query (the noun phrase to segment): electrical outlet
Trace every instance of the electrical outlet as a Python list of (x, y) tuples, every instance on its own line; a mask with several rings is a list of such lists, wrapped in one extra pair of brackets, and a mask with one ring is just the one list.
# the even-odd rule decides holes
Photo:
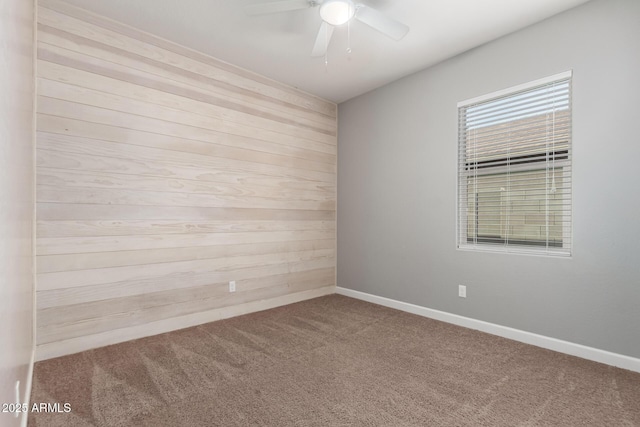
[(236, 292), (236, 282), (234, 281), (230, 281), (229, 284), (229, 292)]
[(464, 285), (459, 285), (458, 293), (459, 297), (464, 298), (466, 298), (466, 286)]

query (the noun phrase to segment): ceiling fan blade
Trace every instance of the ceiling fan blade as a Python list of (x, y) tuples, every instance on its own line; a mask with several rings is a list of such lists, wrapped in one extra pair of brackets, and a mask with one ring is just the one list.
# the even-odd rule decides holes
[(313, 6), (313, 3), (308, 0), (284, 0), (275, 2), (250, 4), (244, 7), (244, 10), (247, 15), (259, 15), (291, 11), (296, 10), (305, 9)]
[(331, 38), (334, 28), (333, 26), (324, 21), (323, 21), (318, 32), (314, 46), (312, 52), (312, 57), (318, 57), (326, 55), (327, 48)]
[(362, 4), (358, 4), (356, 7), (355, 18), (380, 32), (397, 41), (403, 38), (409, 30), (408, 26), (390, 18), (388, 16), (377, 10), (366, 6)]

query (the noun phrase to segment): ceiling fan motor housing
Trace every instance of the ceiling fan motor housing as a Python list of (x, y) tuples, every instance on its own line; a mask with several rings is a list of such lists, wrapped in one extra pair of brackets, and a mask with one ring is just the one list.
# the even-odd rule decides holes
[(352, 19), (355, 13), (355, 6), (352, 0), (325, 0), (320, 6), (319, 12), (322, 19), (329, 24), (336, 26), (341, 25)]

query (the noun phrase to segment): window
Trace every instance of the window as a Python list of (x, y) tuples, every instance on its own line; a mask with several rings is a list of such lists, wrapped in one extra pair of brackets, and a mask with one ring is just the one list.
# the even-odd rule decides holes
[(458, 248), (558, 255), (571, 255), (572, 182), (571, 165), (571, 73), (568, 72), (497, 93), (459, 103), (458, 208)]

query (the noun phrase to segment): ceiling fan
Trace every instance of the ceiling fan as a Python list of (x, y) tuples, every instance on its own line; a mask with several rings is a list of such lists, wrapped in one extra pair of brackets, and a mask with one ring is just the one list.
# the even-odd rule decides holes
[(355, 19), (368, 25), (374, 29), (397, 41), (403, 38), (409, 30), (408, 26), (393, 19), (379, 11), (361, 3), (355, 3), (351, 0), (283, 0), (274, 2), (252, 4), (244, 7), (245, 13), (249, 15), (259, 15), (286, 12), (319, 6), (319, 14), (322, 20), (311, 55), (315, 57), (325, 55), (335, 26), (341, 25)]

